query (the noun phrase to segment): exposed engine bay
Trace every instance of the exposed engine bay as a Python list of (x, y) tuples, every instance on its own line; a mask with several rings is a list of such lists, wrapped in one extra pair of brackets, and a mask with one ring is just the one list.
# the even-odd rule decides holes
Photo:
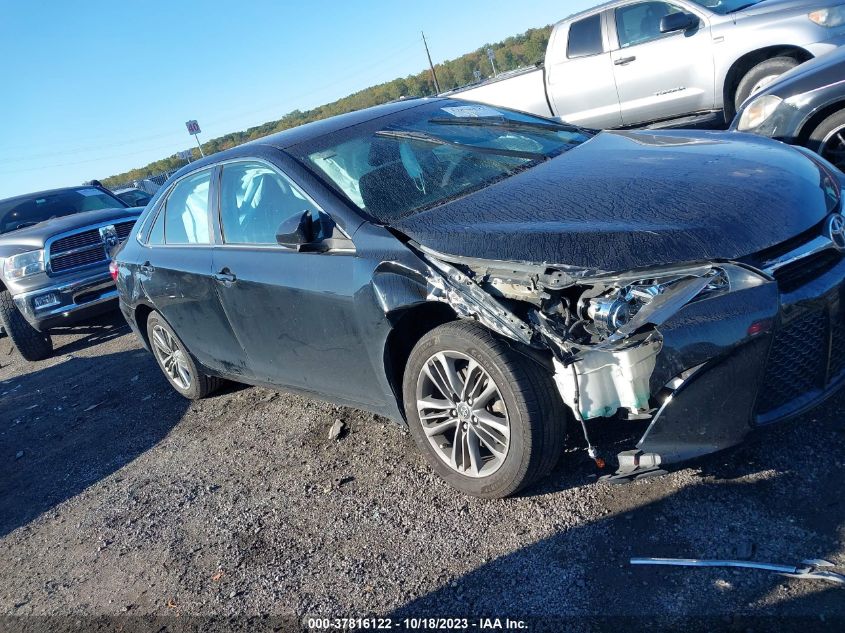
[(535, 348), (551, 351), (555, 383), (564, 402), (583, 426), (584, 420), (622, 414), (629, 419), (651, 418), (659, 405), (650, 388), (650, 380), (664, 343), (659, 326), (688, 304), (765, 283), (767, 279), (755, 271), (734, 263), (708, 263), (618, 274), (560, 266), (488, 261), (443, 255), (420, 246), (415, 246), (433, 270), (429, 280), (429, 299), (448, 303), (462, 318), (473, 318), (500, 334)]

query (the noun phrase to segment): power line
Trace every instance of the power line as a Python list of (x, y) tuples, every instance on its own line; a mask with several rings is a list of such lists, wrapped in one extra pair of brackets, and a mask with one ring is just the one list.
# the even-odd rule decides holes
[[(168, 145), (148, 148), (131, 152), (125, 152), (109, 156), (105, 156), (82, 160), (75, 160), (71, 162), (60, 163), (48, 165), (40, 165), (35, 167), (11, 170), (0, 171), (0, 174), (5, 175), (26, 172), (38, 171), (44, 169), (70, 166), (74, 165), (91, 163), (103, 160), (107, 160), (140, 154), (147, 152), (160, 151), (165, 151), (173, 146), (169, 143)], [(163, 160), (170, 157), (168, 156), (158, 160)]]
[[(18, 156), (0, 161), (0, 165), (49, 157), (59, 154), (64, 155), (75, 155), (89, 153), (114, 147), (130, 145), (140, 142), (163, 138), (173, 138), (174, 142), (166, 145), (106, 156), (98, 156), (93, 158), (33, 167), (9, 170), (0, 170), (0, 174), (6, 175), (10, 174), (35, 171), (42, 169), (62, 167), (79, 164), (83, 164), (135, 155), (152, 151), (158, 151), (172, 148), (176, 141), (178, 134), (170, 132), (98, 145), (84, 146), (65, 150)], [(379, 57), (376, 61), (358, 72), (346, 73), (340, 79), (297, 95), (300, 98), (316, 94), (336, 86), (345, 84), (364, 75), (373, 76), (373, 70), (379, 68), (393, 68), (405, 63), (411, 58), (406, 55), (397, 61), (397, 56), (407, 52), (417, 45), (412, 42), (395, 48)], [(277, 109), (276, 105), (269, 106), (207, 121), (212, 124), (239, 119), (247, 115)]]

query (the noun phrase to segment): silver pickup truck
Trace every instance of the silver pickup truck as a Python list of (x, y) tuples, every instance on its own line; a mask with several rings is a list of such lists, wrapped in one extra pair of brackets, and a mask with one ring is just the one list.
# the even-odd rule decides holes
[(543, 65), (504, 75), (482, 84), (452, 92), (450, 96), (559, 118), (568, 122), (598, 129), (648, 125), (686, 125), (707, 120), (730, 121), (739, 105), (754, 93), (794, 66), (845, 44), (845, 3), (841, 0), (686, 0), (656, 1), (616, 0), (564, 19), (553, 27)]
[(129, 234), (142, 209), (128, 205), (100, 186), (92, 185), (44, 191), (0, 200), (0, 324), (25, 360), (39, 360), (49, 357), (53, 351), (49, 328), (68, 324), (117, 306), (117, 293), (109, 268), (110, 254)]

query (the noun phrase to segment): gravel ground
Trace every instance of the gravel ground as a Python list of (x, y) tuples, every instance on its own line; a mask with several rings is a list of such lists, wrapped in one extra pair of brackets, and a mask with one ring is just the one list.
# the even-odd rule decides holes
[[(251, 615), (392, 616), (613, 616), (709, 618), (728, 627), (772, 616), (801, 618), (802, 627), (845, 622), (845, 587), (748, 570), (630, 567), (630, 556), (719, 557), (752, 556), (755, 560), (791, 563), (806, 558), (824, 558), (845, 566), (845, 393), (798, 420), (760, 434), (745, 445), (660, 478), (616, 486), (595, 482), (595, 470), (580, 452), (569, 453), (550, 478), (518, 498), (487, 502), (458, 495), (431, 474), (406, 431), (378, 416), (264, 389), (233, 386), (205, 401), (189, 404), (170, 389), (153, 361), (116, 314), (55, 335), (56, 357), (36, 364), (20, 361), (7, 338), (0, 339), (0, 615), (247, 616)], [(347, 429), (338, 440), (329, 440), (329, 429), (338, 418)], [(6, 617), (6, 626), (38, 619)]]

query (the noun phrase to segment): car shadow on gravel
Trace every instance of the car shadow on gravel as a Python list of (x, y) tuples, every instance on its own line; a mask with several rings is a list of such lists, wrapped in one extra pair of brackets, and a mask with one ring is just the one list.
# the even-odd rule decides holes
[[(830, 558), (842, 570), (845, 527), (845, 470), (842, 463), (845, 452), (845, 426), (839, 414), (845, 397), (839, 397), (822, 420), (811, 419), (814, 414), (751, 439), (750, 443), (702, 461), (700, 467), (675, 476), (642, 481), (620, 487), (599, 484), (598, 494), (606, 501), (606, 516), (570, 527), (560, 526), (552, 536), (483, 564), (429, 594), (414, 599), (391, 614), (395, 621), (408, 617), (452, 617), (460, 615), (507, 618), (537, 616), (531, 630), (669, 629), (674, 630), (815, 630), (845, 623), (845, 587), (824, 581), (792, 579), (764, 571), (744, 569), (631, 566), (631, 557), (739, 559), (794, 565), (807, 558)], [(583, 486), (586, 467), (580, 464), (575, 473), (552, 475), (557, 485), (545, 486), (530, 496), (540, 496), (545, 489), (548, 503), (555, 503), (556, 491), (572, 487), (577, 478)], [(484, 552), (460, 551), (450, 554), (481, 559)]]
[(30, 522), (115, 472), (158, 443), (183, 417), (190, 404), (170, 389), (161, 373), (154, 370), (147, 351), (136, 349), (92, 357), (69, 356), (67, 360), (0, 382), (0, 537)]
[(129, 334), (131, 330), (120, 312), (115, 310), (72, 326), (55, 328), (51, 332), (56, 335), (68, 335), (80, 337), (67, 344), (55, 348), (54, 354), (69, 354), (102, 344), (124, 335)]

